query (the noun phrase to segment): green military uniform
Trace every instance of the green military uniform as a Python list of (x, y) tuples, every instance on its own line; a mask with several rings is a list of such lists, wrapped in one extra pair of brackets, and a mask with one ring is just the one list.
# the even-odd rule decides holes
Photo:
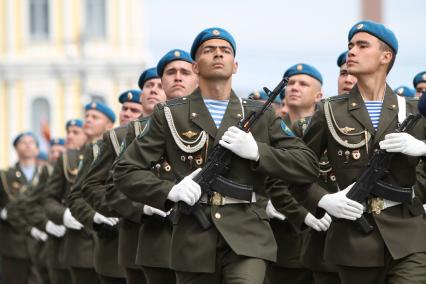
[[(53, 172), (46, 185), (43, 204), (47, 218), (56, 224), (63, 224), (63, 216), (65, 211), (68, 206), (67, 199), (70, 190), (76, 179), (79, 165), (83, 158), (82, 150), (68, 150), (63, 153), (55, 164)], [(66, 244), (72, 244), (78, 233), (68, 228), (65, 234), (61, 239), (50, 235), (47, 241), (47, 262), (49, 269), (49, 276), (53, 284), (66, 283), (71, 283), (70, 267), (71, 261), (71, 254), (75, 254), (83, 258), (86, 253), (77, 247), (71, 247)]]
[[(167, 211), (168, 207), (167, 195), (175, 182), (159, 179), (152, 171), (151, 167), (162, 157), (168, 160), (178, 181), (202, 165), (225, 131), (231, 126), (236, 125), (243, 115), (259, 109), (262, 104), (245, 100), (241, 102), (232, 91), (228, 106), (219, 129), (217, 129), (204, 103), (199, 88), (192, 95), (170, 101), (156, 108), (145, 135), (141, 135), (128, 147), (115, 168), (114, 181), (119, 189), (134, 200)], [(239, 279), (248, 283), (262, 283), (266, 267), (261, 268), (261, 261), (276, 261), (276, 245), (263, 204), (253, 203), (228, 204), (221, 206), (205, 204), (204, 212), (214, 225), (208, 230), (203, 230), (193, 217), (181, 214), (176, 219), (172, 236), (171, 259), (171, 267), (178, 272), (178, 282), (202, 281), (201, 279), (223, 278), (235, 276), (237, 279), (238, 269), (231, 264), (242, 261), (246, 267), (252, 267), (250, 279)], [(227, 177), (239, 183), (253, 185), (255, 195), (265, 196), (265, 176), (285, 177), (288, 183), (302, 183), (312, 181), (317, 175), (317, 161), (303, 143), (296, 138), (286, 136), (280, 127), (279, 121), (275, 119), (273, 112), (270, 108), (250, 130), (258, 142), (260, 158), (257, 163), (248, 161), (237, 156), (233, 157)], [(165, 115), (169, 110), (173, 121), (172, 126)], [(228, 261), (230, 266), (225, 267), (221, 264)], [(189, 275), (181, 272), (191, 272)], [(174, 128), (172, 133), (169, 127)]]
[[(117, 217), (118, 214), (111, 210), (106, 203), (105, 197), (106, 191), (106, 181), (112, 168), (113, 163), (120, 150), (120, 145), (123, 140), (127, 130), (126, 126), (121, 126), (104, 133), (102, 141), (99, 141), (99, 153), (90, 167), (86, 177), (83, 181), (81, 189), (81, 194), (86, 202), (96, 211), (105, 216), (113, 217)], [(96, 270), (102, 277), (102, 282), (108, 281), (116, 283), (126, 282), (124, 268), (118, 264), (118, 244), (119, 246), (118, 230), (116, 227), (104, 226), (98, 226), (93, 223), (93, 219), (88, 221), (92, 223), (97, 234), (97, 242), (95, 248), (95, 266)], [(106, 228), (110, 229), (108, 232)]]
[[(308, 227), (305, 234), (304, 243), (301, 255), (302, 262), (304, 266), (310, 269), (313, 273), (314, 282), (317, 284), (337, 284), (341, 283), (339, 276), (337, 272), (337, 267), (331, 263), (324, 260), (324, 253), (325, 241), (327, 232), (319, 232)], [(320, 168), (320, 177), (318, 181), (319, 186), (327, 190), (328, 192), (333, 193), (338, 191), (335, 174), (333, 169), (330, 165), (327, 155), (327, 149), (321, 157), (319, 162)], [(292, 127), (295, 131), (293, 132), (300, 137), (303, 137), (307, 129), (312, 117), (306, 117), (295, 122)], [(309, 208), (309, 204), (306, 204), (308, 210), (318, 218), (322, 218), (324, 212), (322, 211), (315, 212), (317, 208)], [(302, 205), (305, 205), (302, 200)]]
[(33, 250), (37, 243), (30, 235), (31, 227), (27, 223), (23, 217), (22, 202), (28, 189), (37, 186), (40, 176), (43, 171), (42, 167), (38, 166), (31, 180), (27, 180), (18, 163), (14, 166), (5, 171), (0, 171), (0, 208), (7, 208), (7, 220), (0, 220), (0, 253), (2, 257), (3, 268), (2, 269), (5, 283), (26, 283), (30, 278), (35, 280), (39, 277), (31, 267), (30, 250)]
[[(121, 219), (121, 224), (119, 232), (119, 238), (118, 261), (122, 266), (126, 268), (127, 279), (129, 284), (146, 283), (146, 280), (143, 272), (138, 265), (135, 264), (136, 258), (137, 248), (139, 229), (141, 225), (143, 210), (143, 204), (133, 202), (129, 199), (114, 186), (113, 181), (113, 171), (111, 171), (106, 184), (106, 201), (109, 207), (114, 210)], [(133, 141), (134, 137), (140, 134), (145, 124), (146, 119), (142, 119), (141, 121), (137, 120), (129, 123), (126, 136), (121, 146), (120, 152), (122, 153), (127, 145), (128, 145)], [(116, 159), (112, 167), (114, 170), (117, 159)]]
[[(281, 212), (285, 215), (286, 219), (283, 221), (275, 218), (271, 219), (270, 224), (278, 247), (277, 256), (277, 261), (269, 265), (266, 273), (267, 283), (293, 283), (308, 284), (312, 282), (312, 272), (301, 264), (301, 255), (304, 243), (308, 230), (304, 224), (304, 220), (308, 212), (304, 207), (297, 202), (288, 190), (283, 192), (280, 188), (288, 186), (283, 185), (281, 181), (275, 181), (268, 185), (268, 193), (273, 196), (279, 193), (279, 198), (287, 201)], [(290, 120), (287, 115), (283, 120), (284, 125), (290, 125)]]
[[(411, 204), (401, 204), (377, 211), (379, 214), (373, 213), (363, 214), (374, 227), (374, 231), (365, 235), (354, 222), (340, 220), (333, 222), (327, 234), (325, 250), (325, 259), (338, 265), (339, 274), (343, 283), (384, 283), (386, 278), (391, 275), (386, 269), (392, 269), (392, 277), (399, 283), (405, 283), (403, 279), (405, 271), (410, 271), (410, 279), (416, 278), (421, 282), (426, 280), (424, 265), (426, 246), (424, 239), (426, 235), (426, 229), (422, 204), (418, 198), (414, 198)], [(386, 134), (394, 132), (397, 126), (397, 119), (399, 108), (396, 96), (387, 85), (377, 131), (374, 129), (362, 98), (356, 85), (349, 94), (327, 99), (324, 105), (320, 107), (313, 117), (309, 128), (303, 138), (319, 157), (326, 149), (331, 165), (335, 172), (340, 189), (345, 188), (354, 182), (360, 176), (373, 152)], [(392, 161), (389, 173), (383, 181), (403, 187), (410, 187), (414, 184), (416, 176), (415, 168), (419, 158), (396, 153)], [(306, 190), (302, 189), (296, 191), (313, 209), (327, 191), (318, 186)], [(410, 133), (420, 139), (425, 140), (425, 121), (423, 118)], [(416, 103), (412, 101), (407, 101), (406, 108), (408, 114), (417, 112)], [(406, 240), (409, 235), (411, 240)]]

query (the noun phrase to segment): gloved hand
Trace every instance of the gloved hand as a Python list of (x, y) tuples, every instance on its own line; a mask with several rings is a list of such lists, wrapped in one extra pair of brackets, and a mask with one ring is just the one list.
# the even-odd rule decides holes
[(426, 204), (423, 204), (423, 207), (426, 214)]
[(81, 230), (83, 227), (83, 225), (74, 218), (71, 213), (69, 209), (70, 208), (67, 208), (64, 213), (63, 218), (63, 222), (64, 226), (70, 229), (77, 230)]
[(118, 223), (119, 219), (114, 217), (106, 217), (101, 214), (97, 212), (96, 212), (93, 218), (93, 222), (97, 224), (101, 224), (102, 223), (106, 224), (110, 226), (114, 226)]
[(397, 152), (405, 154), (411, 156), (426, 156), (426, 144), (422, 141), (415, 138), (407, 133), (391, 133), (386, 135), (384, 140), (380, 141), (379, 145), (381, 149), (385, 150), (388, 152)]
[(363, 205), (346, 197), (346, 195), (355, 183), (353, 183), (343, 190), (332, 194), (327, 194), (322, 197), (318, 203), (318, 206), (324, 209), (331, 215), (335, 217), (340, 218), (351, 220), (355, 220), (361, 217), (363, 213)]
[(220, 145), (226, 148), (231, 151), (235, 154), (242, 158), (254, 161), (259, 161), (259, 152), (257, 143), (253, 136), (251, 132), (245, 132), (234, 126), (232, 126), (226, 131), (219, 142)]
[(3, 220), (7, 220), (8, 215), (7, 210), (6, 208), (2, 208), (0, 212), (0, 218)]
[(192, 180), (201, 170), (201, 168), (196, 170), (187, 176), (178, 183), (173, 186), (169, 193), (167, 197), (170, 200), (174, 202), (182, 201), (192, 206), (200, 199), (201, 193), (201, 189), (199, 185)]
[(319, 232), (328, 230), (332, 220), (330, 216), (326, 213), (325, 214), (321, 219), (317, 219), (315, 216), (310, 213), (308, 213), (305, 218), (304, 222), (306, 225)]
[(267, 215), (270, 219), (276, 218), (283, 221), (287, 218), (281, 213), (276, 210), (271, 201), (270, 199), (268, 202), (265, 210)]
[(34, 227), (32, 227), (30, 233), (33, 238), (39, 241), (43, 241), (44, 242), (46, 241), (48, 237), (47, 234)]
[(145, 215), (152, 216), (154, 214), (158, 215), (164, 218), (168, 215), (170, 211), (169, 212), (165, 212), (156, 208), (146, 205), (144, 205), (143, 208), (143, 212)]
[(66, 231), (66, 230), (65, 226), (61, 225), (58, 225), (49, 220), (48, 220), (45, 227), (46, 232), (58, 238), (63, 237)]

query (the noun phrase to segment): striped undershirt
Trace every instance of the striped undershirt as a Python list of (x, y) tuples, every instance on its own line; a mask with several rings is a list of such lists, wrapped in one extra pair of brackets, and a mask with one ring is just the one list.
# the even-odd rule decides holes
[(227, 100), (220, 100), (204, 99), (204, 102), (212, 117), (217, 128), (219, 128), (226, 110), (229, 101)]
[(382, 101), (366, 101), (365, 104), (370, 117), (372, 123), (375, 130), (377, 130), (379, 122), (382, 106)]

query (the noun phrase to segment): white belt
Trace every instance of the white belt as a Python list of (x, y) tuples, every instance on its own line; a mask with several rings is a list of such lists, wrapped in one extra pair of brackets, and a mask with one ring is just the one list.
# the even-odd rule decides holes
[(206, 194), (203, 194), (201, 198), (200, 199), (200, 203), (206, 204), (217, 205), (237, 204), (244, 203), (255, 203), (257, 199), (256, 198), (256, 193), (253, 192), (251, 201), (242, 200), (230, 197), (222, 196), (220, 194), (216, 193), (214, 194), (221, 196), (217, 198), (213, 197), (211, 198), (216, 201), (212, 202), (213, 201), (208, 202), (208, 199)]

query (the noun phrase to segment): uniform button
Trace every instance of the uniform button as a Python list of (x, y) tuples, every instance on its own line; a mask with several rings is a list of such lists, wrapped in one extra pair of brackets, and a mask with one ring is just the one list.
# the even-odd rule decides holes
[(221, 218), (221, 214), (218, 212), (217, 211), (214, 215), (214, 216), (216, 219), (220, 219)]

